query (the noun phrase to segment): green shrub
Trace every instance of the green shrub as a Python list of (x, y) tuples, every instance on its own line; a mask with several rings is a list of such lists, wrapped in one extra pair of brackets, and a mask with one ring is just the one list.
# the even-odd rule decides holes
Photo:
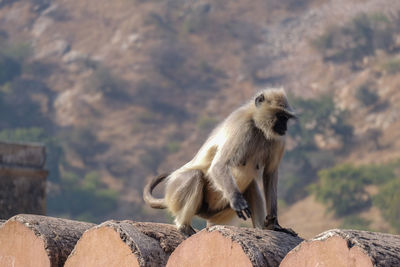
[(39, 81), (31, 79), (25, 79), (18, 76), (0, 87), (0, 127), (4, 129), (26, 128), (37, 127), (47, 128), (52, 122), (49, 116), (43, 113), (43, 103), (33, 100), (33, 95), (39, 92), (46, 97), (51, 97), (45, 94), (51, 95), (45, 85)]
[(30, 128), (23, 128), (11, 129), (7, 129), (0, 131), (0, 140), (10, 142), (43, 142), (46, 138), (45, 132), (44, 129), (37, 127), (34, 127)]
[(320, 171), (318, 174), (320, 179), (318, 183), (312, 187), (312, 190), (315, 194), (318, 200), (328, 205), (329, 209), (339, 216), (347, 215), (368, 207), (371, 205), (371, 200), (369, 194), (365, 191), (365, 187), (363, 173), (360, 169), (354, 167), (348, 164), (340, 165), (333, 168)]
[(311, 43), (323, 56), (324, 60), (336, 62), (354, 62), (362, 60), (366, 56), (373, 55), (377, 49), (388, 51), (393, 47), (395, 41), (393, 36), (398, 29), (394, 26), (396, 18), (390, 18), (380, 13), (370, 14), (361, 13), (343, 26), (339, 27), (335, 26), (328, 28), (326, 32), (318, 37), (311, 41)]
[(205, 29), (205, 25), (207, 21), (207, 17), (199, 16), (189, 16), (183, 21), (182, 28), (185, 33), (191, 33), (191, 34), (200, 32), (200, 31)]
[(78, 218), (92, 221), (99, 222), (101, 217), (115, 209), (117, 205), (117, 192), (107, 188), (105, 184), (101, 182), (99, 175), (95, 172), (90, 172), (86, 174), (81, 179), (78, 174), (71, 172), (66, 172), (62, 174), (60, 186), (60, 192), (49, 196), (49, 200), (47, 204), (49, 213), (52, 214), (65, 214), (72, 218)]
[(221, 25), (216, 25), (215, 21), (211, 19), (208, 15), (211, 8), (211, 4), (207, 3), (203, 4), (200, 4), (186, 10), (182, 26), (183, 26), (183, 30), (188, 33), (198, 33), (202, 31), (207, 31), (211, 25), (214, 26), (214, 29)]
[(168, 143), (167, 142), (166, 148), (168, 153), (175, 153), (179, 151), (180, 149), (180, 142), (176, 141), (172, 141)]
[(13, 59), (21, 63), (25, 63), (25, 61), (31, 57), (33, 49), (32, 49), (31, 45), (30, 45), (26, 43), (6, 43), (1, 47), (2, 49), (0, 53), (0, 54), (6, 57), (12, 58)]
[(356, 215), (351, 215), (345, 217), (343, 222), (340, 228), (348, 229), (365, 230), (371, 230), (370, 227), (370, 225), (371, 221), (360, 217)]
[[(309, 149), (314, 143), (314, 135), (317, 133), (324, 133), (327, 129), (331, 128), (336, 124), (344, 123), (345, 120), (341, 120), (342, 115), (336, 108), (332, 96), (328, 94), (322, 95), (317, 98), (313, 99), (293, 98), (292, 105), (300, 115), (298, 121), (299, 122), (289, 129), (294, 136), (301, 136), (302, 144), (308, 144)], [(333, 116), (340, 117), (333, 122), (329, 118)]]
[(396, 59), (391, 59), (383, 66), (385, 70), (386, 70), (388, 74), (393, 75), (394, 75), (400, 72), (400, 59), (394, 58)]
[(366, 184), (382, 185), (396, 178), (397, 161), (391, 163), (379, 165), (375, 164), (374, 164), (365, 165), (358, 168), (362, 171), (363, 182)]
[(56, 69), (56, 65), (51, 63), (46, 63), (39, 61), (32, 61), (34, 62), (29, 62), (23, 65), (23, 73), (29, 75), (30, 77), (34, 77), (42, 79), (48, 78), (55, 70)]
[(289, 127), (289, 134), (295, 139), (299, 140), (298, 144), (293, 154), (296, 157), (298, 157), (298, 152), (306, 153), (318, 150), (315, 144), (314, 138), (315, 134), (324, 134), (328, 131), (332, 131), (346, 143), (348, 144), (352, 141), (353, 133), (353, 129), (346, 119), (346, 112), (338, 110), (335, 106), (332, 95), (326, 94), (314, 99), (305, 99), (297, 97), (293, 97), (291, 102), (293, 107), (299, 115), (297, 122)]
[(328, 204), (330, 210), (340, 216), (353, 214), (364, 208), (370, 207), (371, 203), (371, 197), (364, 188), (368, 185), (384, 185), (384, 189), (387, 184), (396, 179), (396, 174), (397, 162), (380, 165), (374, 165), (374, 164), (356, 167), (350, 164), (346, 164), (338, 165), (332, 168), (323, 170), (318, 173), (319, 177), (319, 181), (315, 184), (311, 186), (311, 190), (316, 196), (319, 201)]
[(158, 118), (157, 114), (151, 111), (144, 111), (146, 112), (139, 113), (137, 116), (139, 122), (142, 123), (148, 123), (150, 124), (155, 122), (159, 119)]
[(213, 128), (217, 123), (217, 120), (214, 118), (210, 117), (206, 115), (202, 115), (204, 116), (199, 117), (196, 124), (197, 124), (197, 127), (201, 130), (209, 130)]
[(396, 178), (381, 187), (380, 192), (375, 196), (373, 200), (374, 204), (380, 208), (382, 212), (384, 217), (388, 220), (397, 231), (400, 232), (400, 178)]
[[(304, 167), (300, 167), (300, 168), (288, 171), (282, 172), (279, 179), (279, 183), (278, 187), (279, 193), (278, 192), (279, 197), (283, 199), (286, 203), (291, 204), (302, 198), (306, 197), (308, 193), (306, 189), (309, 184), (314, 181), (314, 173), (311, 172), (303, 173)], [(293, 163), (286, 163), (285, 166), (287, 167)]]
[(356, 98), (365, 106), (370, 106), (375, 104), (379, 101), (379, 97), (377, 93), (371, 90), (368, 84), (364, 84), (358, 88), (356, 92)]
[(149, 148), (148, 148), (145, 153), (143, 153), (140, 157), (140, 159), (141, 165), (152, 171), (156, 171), (158, 167), (161, 163), (165, 156), (165, 149)]
[(21, 63), (9, 57), (7, 57), (0, 55), (0, 86), (3, 85), (8, 82), (13, 80), (13, 79), (21, 74)]
[(0, 42), (0, 86), (5, 84), (11, 81), (15, 78), (21, 75), (22, 71), (22, 67), (27, 58), (31, 55), (31, 47), (24, 43), (15, 43), (11, 44), (7, 42)]
[(103, 66), (96, 66), (94, 71), (87, 81), (86, 85), (89, 90), (93, 90), (97, 92), (101, 92), (104, 96), (112, 100), (125, 101), (129, 100), (130, 98), (128, 94), (125, 89), (126, 89), (126, 83), (121, 79), (114, 75), (107, 67)]
[(312, 40), (311, 39), (311, 44), (315, 49), (321, 53), (325, 53), (327, 49), (332, 49), (334, 46), (334, 40), (336, 35), (341, 34), (337, 32), (340, 30), (336, 27), (330, 27), (321, 35)]
[(93, 130), (89, 127), (84, 128), (72, 128), (63, 132), (60, 137), (63, 141), (63, 146), (66, 148), (71, 149), (76, 152), (79, 157), (87, 164), (90, 164), (94, 162), (93, 158), (97, 155), (103, 153), (107, 150), (109, 146), (107, 143), (101, 142), (93, 132)]

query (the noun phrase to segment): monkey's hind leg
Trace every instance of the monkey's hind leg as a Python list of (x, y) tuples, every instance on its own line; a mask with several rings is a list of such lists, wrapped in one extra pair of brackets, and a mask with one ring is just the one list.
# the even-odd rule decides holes
[(192, 218), (194, 217), (202, 204), (204, 183), (203, 174), (201, 170), (196, 170), (192, 169), (173, 174), (173, 176), (168, 182), (166, 190), (165, 198), (171, 211), (175, 216), (175, 224), (180, 231), (189, 236), (195, 233), (195, 231), (191, 225)]

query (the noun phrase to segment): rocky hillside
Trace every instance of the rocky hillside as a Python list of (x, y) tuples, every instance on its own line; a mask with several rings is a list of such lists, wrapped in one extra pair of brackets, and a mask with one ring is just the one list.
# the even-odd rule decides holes
[[(282, 209), (295, 214), (293, 208), (304, 202), (303, 210), (321, 204), (311, 200), (310, 192), (316, 196), (321, 189), (319, 170), (332, 168), (341, 163), (362, 164), (389, 164), (400, 156), (399, 128), (400, 42), (400, 3), (389, 0), (341, 1), (318, 0), (286, 1), (220, 1), (216, 3), (203, 1), (84, 0), (78, 1), (50, 0), (1, 0), (0, 5), (0, 62), (1, 138), (13, 141), (38, 141), (46, 143), (49, 153), (48, 167), (50, 173), (48, 210), (50, 214), (97, 221), (114, 218), (169, 220), (163, 213), (143, 207), (141, 192), (146, 179), (160, 172), (174, 169), (189, 159), (202, 143), (211, 129), (231, 111), (252, 96), (257, 89), (269, 86), (284, 86), (290, 94), (294, 107), (299, 111), (301, 119), (292, 125), (280, 185)], [(362, 195), (371, 200), (363, 212), (378, 211), (376, 218), (383, 220), (378, 203), (372, 200), (386, 184), (363, 179)], [(354, 213), (336, 214), (332, 221), (343, 220)], [(376, 230), (396, 231), (393, 225)], [(323, 209), (329, 208), (329, 198)], [(375, 225), (373, 219), (367, 226)], [(312, 235), (325, 229), (317, 229)]]

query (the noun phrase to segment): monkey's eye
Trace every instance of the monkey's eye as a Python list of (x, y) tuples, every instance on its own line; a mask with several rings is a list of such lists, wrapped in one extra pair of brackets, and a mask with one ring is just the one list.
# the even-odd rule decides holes
[(255, 105), (258, 107), (263, 101), (264, 103), (265, 98), (263, 94), (259, 95), (255, 100)]

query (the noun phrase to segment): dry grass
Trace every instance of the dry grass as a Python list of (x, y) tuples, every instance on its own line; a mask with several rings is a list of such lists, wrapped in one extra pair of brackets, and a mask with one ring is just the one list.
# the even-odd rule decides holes
[(295, 203), (295, 204), (282, 211), (279, 216), (280, 224), (284, 227), (288, 227), (293, 229), (302, 237), (307, 239), (311, 238), (324, 231), (334, 228), (338, 228), (341, 224), (342, 220), (334, 218), (332, 214), (327, 213), (326, 208), (323, 204), (317, 202), (313, 196), (309, 196), (304, 199)]

